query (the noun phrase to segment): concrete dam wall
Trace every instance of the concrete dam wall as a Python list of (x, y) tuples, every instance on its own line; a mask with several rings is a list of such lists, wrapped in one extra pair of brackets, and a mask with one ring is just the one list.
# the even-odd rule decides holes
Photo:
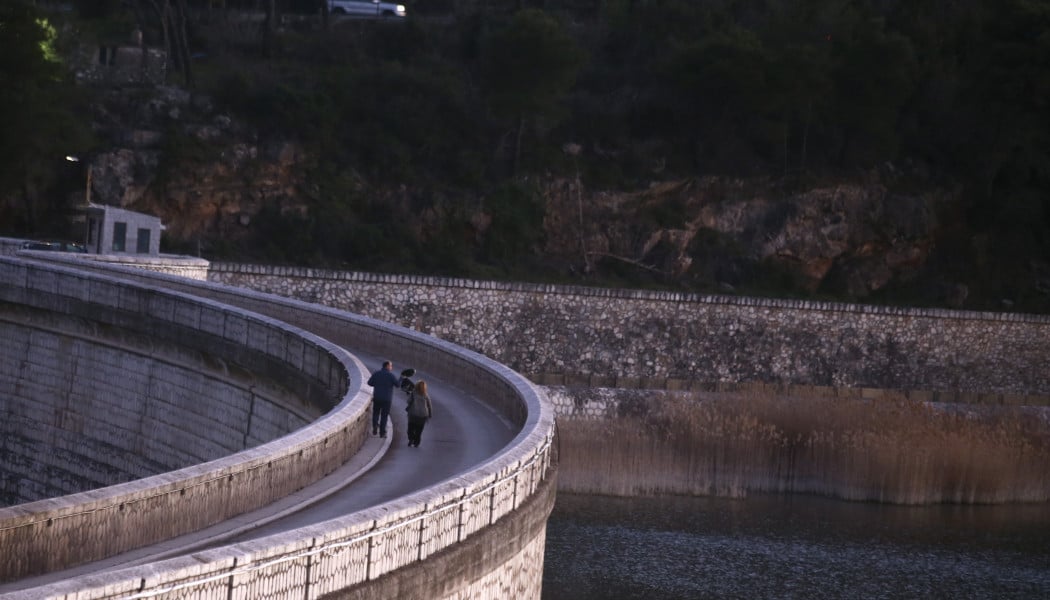
[(280, 383), (206, 350), (172, 344), (162, 338), (42, 310), (4, 303), (0, 305), (0, 384), (0, 506), (20, 504), (131, 481), (224, 457), (281, 437), (312, 422), (331, 407), (306, 403)]
[[(0, 411), (4, 418), (4, 495), (24, 503), (0, 509), (0, 580), (8, 580), (88, 562), (202, 528), (279, 499), (330, 473), (356, 452), (366, 438), (367, 396), (360, 392), (365, 367), (336, 346), (286, 325), (212, 302), (72, 269), (0, 257), (0, 325), (6, 338), (0, 358)], [(309, 431), (301, 426), (308, 421), (322, 424)], [(350, 410), (332, 411), (338, 404)]]
[[(190, 515), (212, 518), (225, 509), (241, 509), (247, 500), (266, 502), (285, 482), (299, 484), (328, 471), (333, 461), (346, 461), (344, 450), (367, 435), (368, 394), (359, 392), (369, 372), (339, 345), (381, 355), (393, 354), (421, 369), (454, 379), (463, 390), (477, 397), (520, 430), (496, 455), (457, 476), (380, 505), (300, 529), (121, 570), (77, 577), (12, 593), (14, 599), (164, 597), (284, 599), (332, 597), (383, 598), (401, 595), (423, 598), (540, 598), (546, 518), (554, 503), (556, 451), (553, 409), (537, 388), (505, 366), (450, 343), (377, 320), (291, 299), (52, 253), (27, 260), (0, 259), (0, 299), (14, 310), (46, 310), (58, 324), (57, 315), (120, 326), (147, 335), (162, 334), (177, 347), (186, 341), (192, 355), (206, 348), (216, 363), (247, 364), (249, 372), (280, 373), (281, 363), (300, 377), (284, 384), (295, 398), (328, 397), (333, 390), (345, 391), (335, 408), (304, 427), (274, 441), (216, 460), (124, 484), (0, 509), (0, 579), (57, 567), (47, 560), (48, 549), (63, 548), (61, 560), (99, 549), (114, 551), (152, 535), (171, 535), (169, 522), (184, 525)], [(12, 321), (30, 329), (38, 329), (22, 315)], [(74, 328), (60, 332), (69, 340), (78, 338)], [(266, 356), (259, 363), (249, 360), (259, 352)], [(206, 367), (195, 376), (210, 376)], [(193, 343), (199, 335), (207, 344)]]

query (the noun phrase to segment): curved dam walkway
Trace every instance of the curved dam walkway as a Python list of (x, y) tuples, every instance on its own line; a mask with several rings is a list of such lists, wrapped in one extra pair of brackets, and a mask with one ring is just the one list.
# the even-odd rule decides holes
[[(434, 417), (426, 427), (420, 448), (407, 447), (404, 393), (397, 392), (391, 412), (393, 426), (386, 438), (371, 437), (353, 459), (324, 479), (264, 508), (244, 514), (207, 529), (102, 560), (43, 575), (0, 584), (0, 598), (32, 598), (35, 588), (81, 576), (150, 563), (220, 545), (249, 541), (326, 521), (379, 505), (468, 471), (495, 454), (513, 438), (516, 428), (489, 407), (450, 382), (418, 372), (414, 380), (426, 380), (434, 403)], [(383, 359), (353, 352), (367, 365), (380, 365)]]
[[(197, 598), (378, 597), (539, 598), (546, 517), (553, 505), (555, 448), (553, 408), (531, 384), (502, 365), (438, 339), (362, 317), (265, 294), (123, 267), (49, 257), (39, 263), (0, 263), (10, 286), (3, 295), (15, 300), (42, 293), (43, 307), (82, 315), (99, 305), (119, 316), (165, 314), (181, 327), (184, 322), (217, 331), (221, 341), (239, 339), (280, 359), (302, 360), (303, 369), (336, 383), (342, 377), (349, 386), (339, 409), (338, 433), (330, 425), (311, 441), (296, 443), (308, 453), (361, 439), (360, 445), (346, 462), (291, 494), (208, 527), (72, 567), (50, 569), (0, 583), (0, 598)], [(387, 437), (369, 436), (366, 376), (389, 358), (396, 369), (415, 368), (414, 381), (426, 380), (434, 402), (434, 417), (423, 432), (421, 447), (407, 447), (405, 395), (396, 391)], [(123, 499), (110, 517), (91, 517), (89, 507), (69, 514), (103, 523), (105, 531), (125, 517)], [(318, 339), (306, 346), (279, 335), (290, 326)], [(206, 481), (202, 492), (162, 491), (155, 498), (190, 501), (195, 493), (208, 494)], [(349, 366), (348, 374), (339, 374), (315, 346)], [(254, 450), (238, 453), (267, 469), (266, 459)], [(218, 486), (234, 481), (234, 472), (223, 466)], [(21, 543), (0, 544), (12, 560)], [(28, 531), (17, 514), (6, 536), (18, 528)], [(114, 530), (91, 541), (100, 546)]]

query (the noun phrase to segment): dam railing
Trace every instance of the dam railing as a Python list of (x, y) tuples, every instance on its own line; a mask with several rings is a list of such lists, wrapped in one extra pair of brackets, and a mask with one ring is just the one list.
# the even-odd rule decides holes
[[(91, 271), (146, 287), (172, 290), (255, 312), (301, 328), (334, 343), (378, 354), (397, 356), (400, 362), (449, 377), (508, 419), (519, 432), (500, 453), (470, 471), (391, 502), (325, 522), (247, 542), (202, 551), (141, 566), (70, 579), (8, 595), (3, 598), (62, 598), (75, 593), (79, 600), (138, 597), (251, 598), (315, 598), (370, 581), (408, 565), (416, 564), (479, 534), (541, 496), (552, 502), (550, 477), (554, 454), (554, 411), (537, 388), (512, 370), (472, 351), (405, 328), (313, 304), (241, 289), (62, 256), (47, 256), (47, 262), (63, 264), (82, 273)], [(525, 561), (539, 562), (516, 570), (542, 573), (542, 535), (520, 543), (540, 552), (520, 552)], [(538, 577), (530, 589), (538, 598)], [(61, 267), (37, 266), (33, 268), (61, 271)]]

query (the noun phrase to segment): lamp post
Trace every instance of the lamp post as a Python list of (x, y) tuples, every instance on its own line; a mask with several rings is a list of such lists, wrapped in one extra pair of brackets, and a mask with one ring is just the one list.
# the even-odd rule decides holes
[[(92, 221), (90, 215), (92, 169), (90, 163), (86, 163), (86, 175), (84, 199), (84, 243), (86, 248), (91, 248), (92, 237)], [(65, 159), (70, 162), (81, 162), (80, 158), (74, 155), (66, 155)]]
[[(90, 206), (91, 185), (92, 171), (90, 163), (86, 163), (86, 170), (85, 201), (85, 208)], [(72, 162), (82, 162), (79, 157), (72, 155), (67, 155), (65, 160)]]

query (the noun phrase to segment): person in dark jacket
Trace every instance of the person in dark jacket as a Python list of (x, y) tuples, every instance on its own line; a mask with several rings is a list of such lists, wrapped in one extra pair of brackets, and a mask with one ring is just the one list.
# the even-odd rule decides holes
[(423, 430), (425, 425), (432, 415), (432, 406), (425, 381), (421, 380), (415, 384), (414, 390), (410, 394), (407, 408), (408, 416), (408, 445), (418, 447), (420, 443)]
[(401, 384), (398, 376), (393, 373), (393, 363), (389, 360), (384, 362), (381, 369), (374, 372), (366, 383), (373, 387), (372, 412), (372, 435), (378, 435), (382, 438), (386, 438), (387, 423), (392, 402), (393, 392)]

